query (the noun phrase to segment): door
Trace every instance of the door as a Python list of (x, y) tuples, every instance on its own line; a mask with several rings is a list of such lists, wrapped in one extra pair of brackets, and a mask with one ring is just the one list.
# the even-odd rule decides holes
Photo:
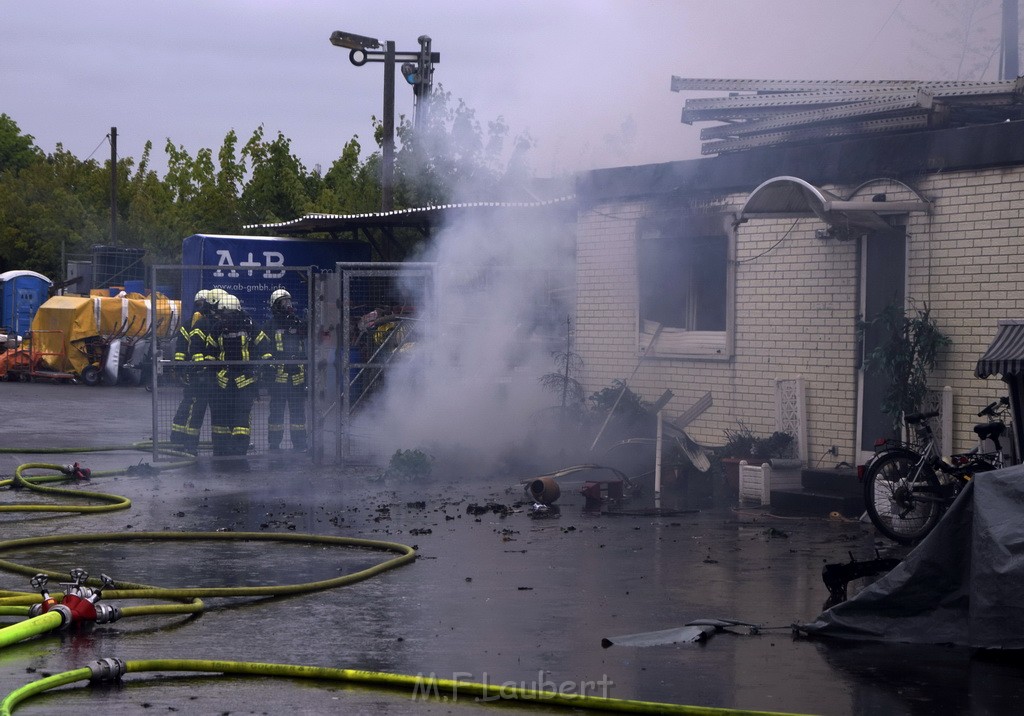
[[(869, 233), (863, 241), (861, 255), (861, 315), (866, 322), (876, 317), (889, 304), (905, 306), (906, 243), (905, 227), (893, 227), (898, 231), (886, 234)], [(863, 360), (884, 338), (884, 329), (870, 325), (862, 336), (858, 360), (859, 378), (858, 417), (858, 464), (873, 455), (875, 440), (886, 437), (899, 438), (899, 431), (893, 427), (892, 416), (882, 412), (882, 407), (886, 378), (882, 375), (866, 373), (863, 368)]]

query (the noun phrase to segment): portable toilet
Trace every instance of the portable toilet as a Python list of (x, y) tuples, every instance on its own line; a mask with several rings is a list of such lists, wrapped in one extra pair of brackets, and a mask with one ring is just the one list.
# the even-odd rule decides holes
[(33, 318), (39, 307), (47, 300), (50, 287), (54, 284), (50, 279), (36, 272), (27, 270), (14, 270), (0, 273), (0, 326), (18, 335), (25, 335), (30, 329)]

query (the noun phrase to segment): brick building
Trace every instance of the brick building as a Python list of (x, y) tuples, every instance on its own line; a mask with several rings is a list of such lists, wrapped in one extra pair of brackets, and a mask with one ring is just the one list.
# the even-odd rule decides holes
[[(584, 361), (586, 389), (597, 390), (632, 374), (645, 350), (647, 354), (629, 385), (647, 400), (655, 400), (667, 387), (676, 394), (668, 413), (679, 413), (710, 391), (715, 402), (687, 428), (690, 435), (707, 446), (723, 444), (725, 431), (742, 423), (762, 435), (775, 430), (778, 381), (802, 380), (807, 431), (804, 453), (809, 464), (860, 463), (889, 419), (881, 414), (878, 381), (862, 372), (858, 318), (875, 315), (887, 302), (928, 308), (941, 331), (953, 340), (930, 377), (933, 390), (945, 392), (946, 453), (974, 446), (972, 428), (977, 410), (1007, 392), (1004, 382), (975, 378), (974, 366), (995, 335), (999, 319), (1024, 318), (1024, 121), (1007, 111), (1007, 122), (979, 113), (966, 120), (964, 104), (951, 111), (936, 104), (928, 106), (925, 125), (918, 129), (766, 143), (697, 160), (592, 171), (578, 181), (577, 270), (577, 349)], [(1016, 107), (1016, 83), (1011, 83), (1006, 106)]]

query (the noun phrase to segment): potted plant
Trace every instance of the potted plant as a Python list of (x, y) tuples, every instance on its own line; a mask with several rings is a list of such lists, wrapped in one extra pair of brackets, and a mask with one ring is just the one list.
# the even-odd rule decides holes
[(739, 463), (744, 460), (749, 463), (758, 464), (772, 460), (792, 457), (794, 450), (794, 437), (788, 433), (777, 431), (768, 436), (758, 436), (740, 421), (738, 429), (726, 430), (726, 443), (719, 451), (725, 481), (731, 491), (738, 494), (739, 482)]

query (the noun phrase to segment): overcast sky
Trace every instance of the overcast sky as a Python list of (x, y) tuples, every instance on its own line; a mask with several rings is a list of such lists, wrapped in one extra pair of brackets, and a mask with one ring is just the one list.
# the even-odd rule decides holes
[[(330, 45), (330, 33), (338, 29), (395, 41), (399, 51), (417, 51), (419, 35), (429, 35), (441, 57), (434, 80), (474, 109), (483, 123), (502, 115), (514, 133), (529, 132), (537, 142), (531, 163), (540, 175), (598, 167), (649, 163), (699, 157), (699, 127), (678, 121), (687, 94), (670, 92), (671, 76), (766, 79), (997, 79), (999, 0), (542, 0), (538, 1), (432, 0), (357, 2), (353, 0), (177, 0), (161, 2), (98, 0), (0, 0), (0, 108), (47, 153), (59, 142), (80, 158), (108, 159), (110, 150), (103, 137), (116, 125), (119, 155), (139, 158), (146, 140), (153, 140), (155, 168), (164, 166), (163, 145), (168, 138), (193, 153), (201, 147), (218, 148), (230, 128), (244, 142), (261, 123), (270, 137), (282, 131), (305, 166), (327, 169), (353, 134), (371, 144), (370, 116), (382, 112), (382, 64), (351, 65), (347, 51)], [(396, 110), (412, 116), (412, 92), (399, 76), (396, 85)]]

